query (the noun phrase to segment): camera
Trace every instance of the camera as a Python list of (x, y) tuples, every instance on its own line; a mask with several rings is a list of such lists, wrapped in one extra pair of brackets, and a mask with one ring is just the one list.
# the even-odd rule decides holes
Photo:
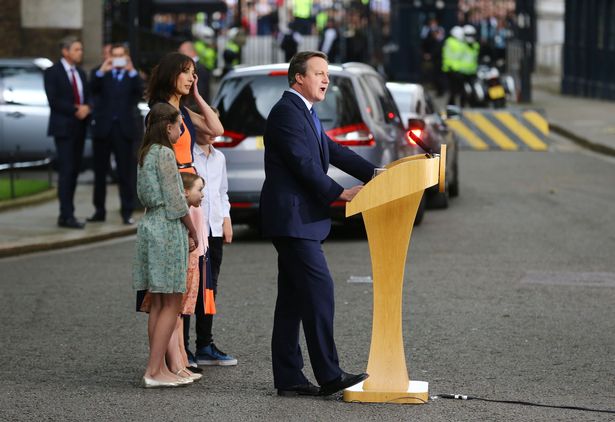
[(126, 66), (127, 65), (127, 61), (126, 58), (122, 57), (118, 57), (120, 58), (113, 58), (112, 61), (112, 66), (115, 68), (122, 68)]

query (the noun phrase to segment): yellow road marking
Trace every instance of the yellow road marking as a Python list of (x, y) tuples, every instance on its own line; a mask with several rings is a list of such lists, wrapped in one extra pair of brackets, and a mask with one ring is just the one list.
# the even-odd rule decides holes
[(264, 148), (264, 137), (262, 136), (257, 136), (256, 139), (256, 149), (259, 150), (263, 150)]
[(542, 133), (546, 136), (550, 135), (549, 134), (549, 125), (547, 121), (538, 113), (534, 111), (527, 111), (523, 113), (524, 118), (530, 122)]
[(465, 125), (462, 121), (450, 119), (451, 120), (447, 120), (447, 125), (451, 127), (456, 133), (462, 137), (467, 140), (471, 147), (477, 150), (488, 150), (489, 146), (479, 137)]
[(518, 148), (517, 144), (515, 143), (486, 118), (482, 114), (475, 112), (464, 112), (464, 116), (468, 118), (475, 125), (504, 150), (516, 151)]
[(538, 138), (510, 113), (508, 112), (494, 112), (493, 115), (501, 122), (522, 141), (530, 147), (531, 149), (543, 151), (547, 151), (547, 145)]

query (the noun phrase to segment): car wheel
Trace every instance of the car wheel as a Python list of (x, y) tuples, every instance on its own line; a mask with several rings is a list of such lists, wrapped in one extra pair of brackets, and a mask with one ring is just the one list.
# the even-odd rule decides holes
[(449, 197), (454, 198), (452, 197), (457, 197), (459, 194), (459, 181), (458, 168), (457, 164), (455, 164), (453, 172), (453, 179), (452, 183), (450, 183), (448, 187), (449, 193)]
[(449, 199), (450, 185), (448, 182), (446, 187), (445, 192), (441, 192), (437, 191), (430, 196), (428, 206), (433, 209), (444, 209), (448, 208), (449, 203)]
[(496, 100), (493, 103), (495, 109), (501, 109), (506, 107), (506, 99), (504, 98)]
[(416, 226), (420, 225), (422, 221), (425, 212), (426, 204), (426, 200), (425, 198), (426, 194), (424, 193), (418, 208), (413, 225)]

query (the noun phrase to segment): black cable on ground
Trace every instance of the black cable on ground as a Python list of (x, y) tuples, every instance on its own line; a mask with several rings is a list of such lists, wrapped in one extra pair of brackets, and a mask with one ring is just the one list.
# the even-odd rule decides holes
[(528, 406), (575, 410), (604, 413), (615, 414), (615, 410), (607, 409), (597, 409), (579, 406), (551, 405), (526, 401), (514, 400), (507, 400), (491, 399), (465, 395), (453, 394), (438, 394), (440, 395), (431, 396), (431, 399), (436, 399), (440, 398), (445, 399), (470, 400), (510, 404), (516, 404)]

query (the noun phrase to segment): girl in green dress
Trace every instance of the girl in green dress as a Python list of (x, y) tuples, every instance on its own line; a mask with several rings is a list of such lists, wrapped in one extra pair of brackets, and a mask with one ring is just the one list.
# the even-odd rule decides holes
[(137, 180), (137, 194), (146, 211), (138, 226), (136, 245), (136, 255), (133, 274), (133, 288), (138, 291), (146, 290), (151, 297), (151, 304), (148, 323), (148, 331), (150, 351), (146, 370), (142, 381), (146, 388), (159, 387), (175, 387), (192, 381), (174, 374), (166, 367), (165, 354), (181, 307), (182, 295), (186, 290), (186, 278), (190, 238), (190, 247), (194, 248), (198, 243), (196, 232), (189, 215), (181, 179), (178, 171), (173, 145), (181, 136), (181, 118), (178, 110), (167, 103), (158, 103), (153, 106), (148, 117), (146, 130), (139, 153), (139, 162)]

